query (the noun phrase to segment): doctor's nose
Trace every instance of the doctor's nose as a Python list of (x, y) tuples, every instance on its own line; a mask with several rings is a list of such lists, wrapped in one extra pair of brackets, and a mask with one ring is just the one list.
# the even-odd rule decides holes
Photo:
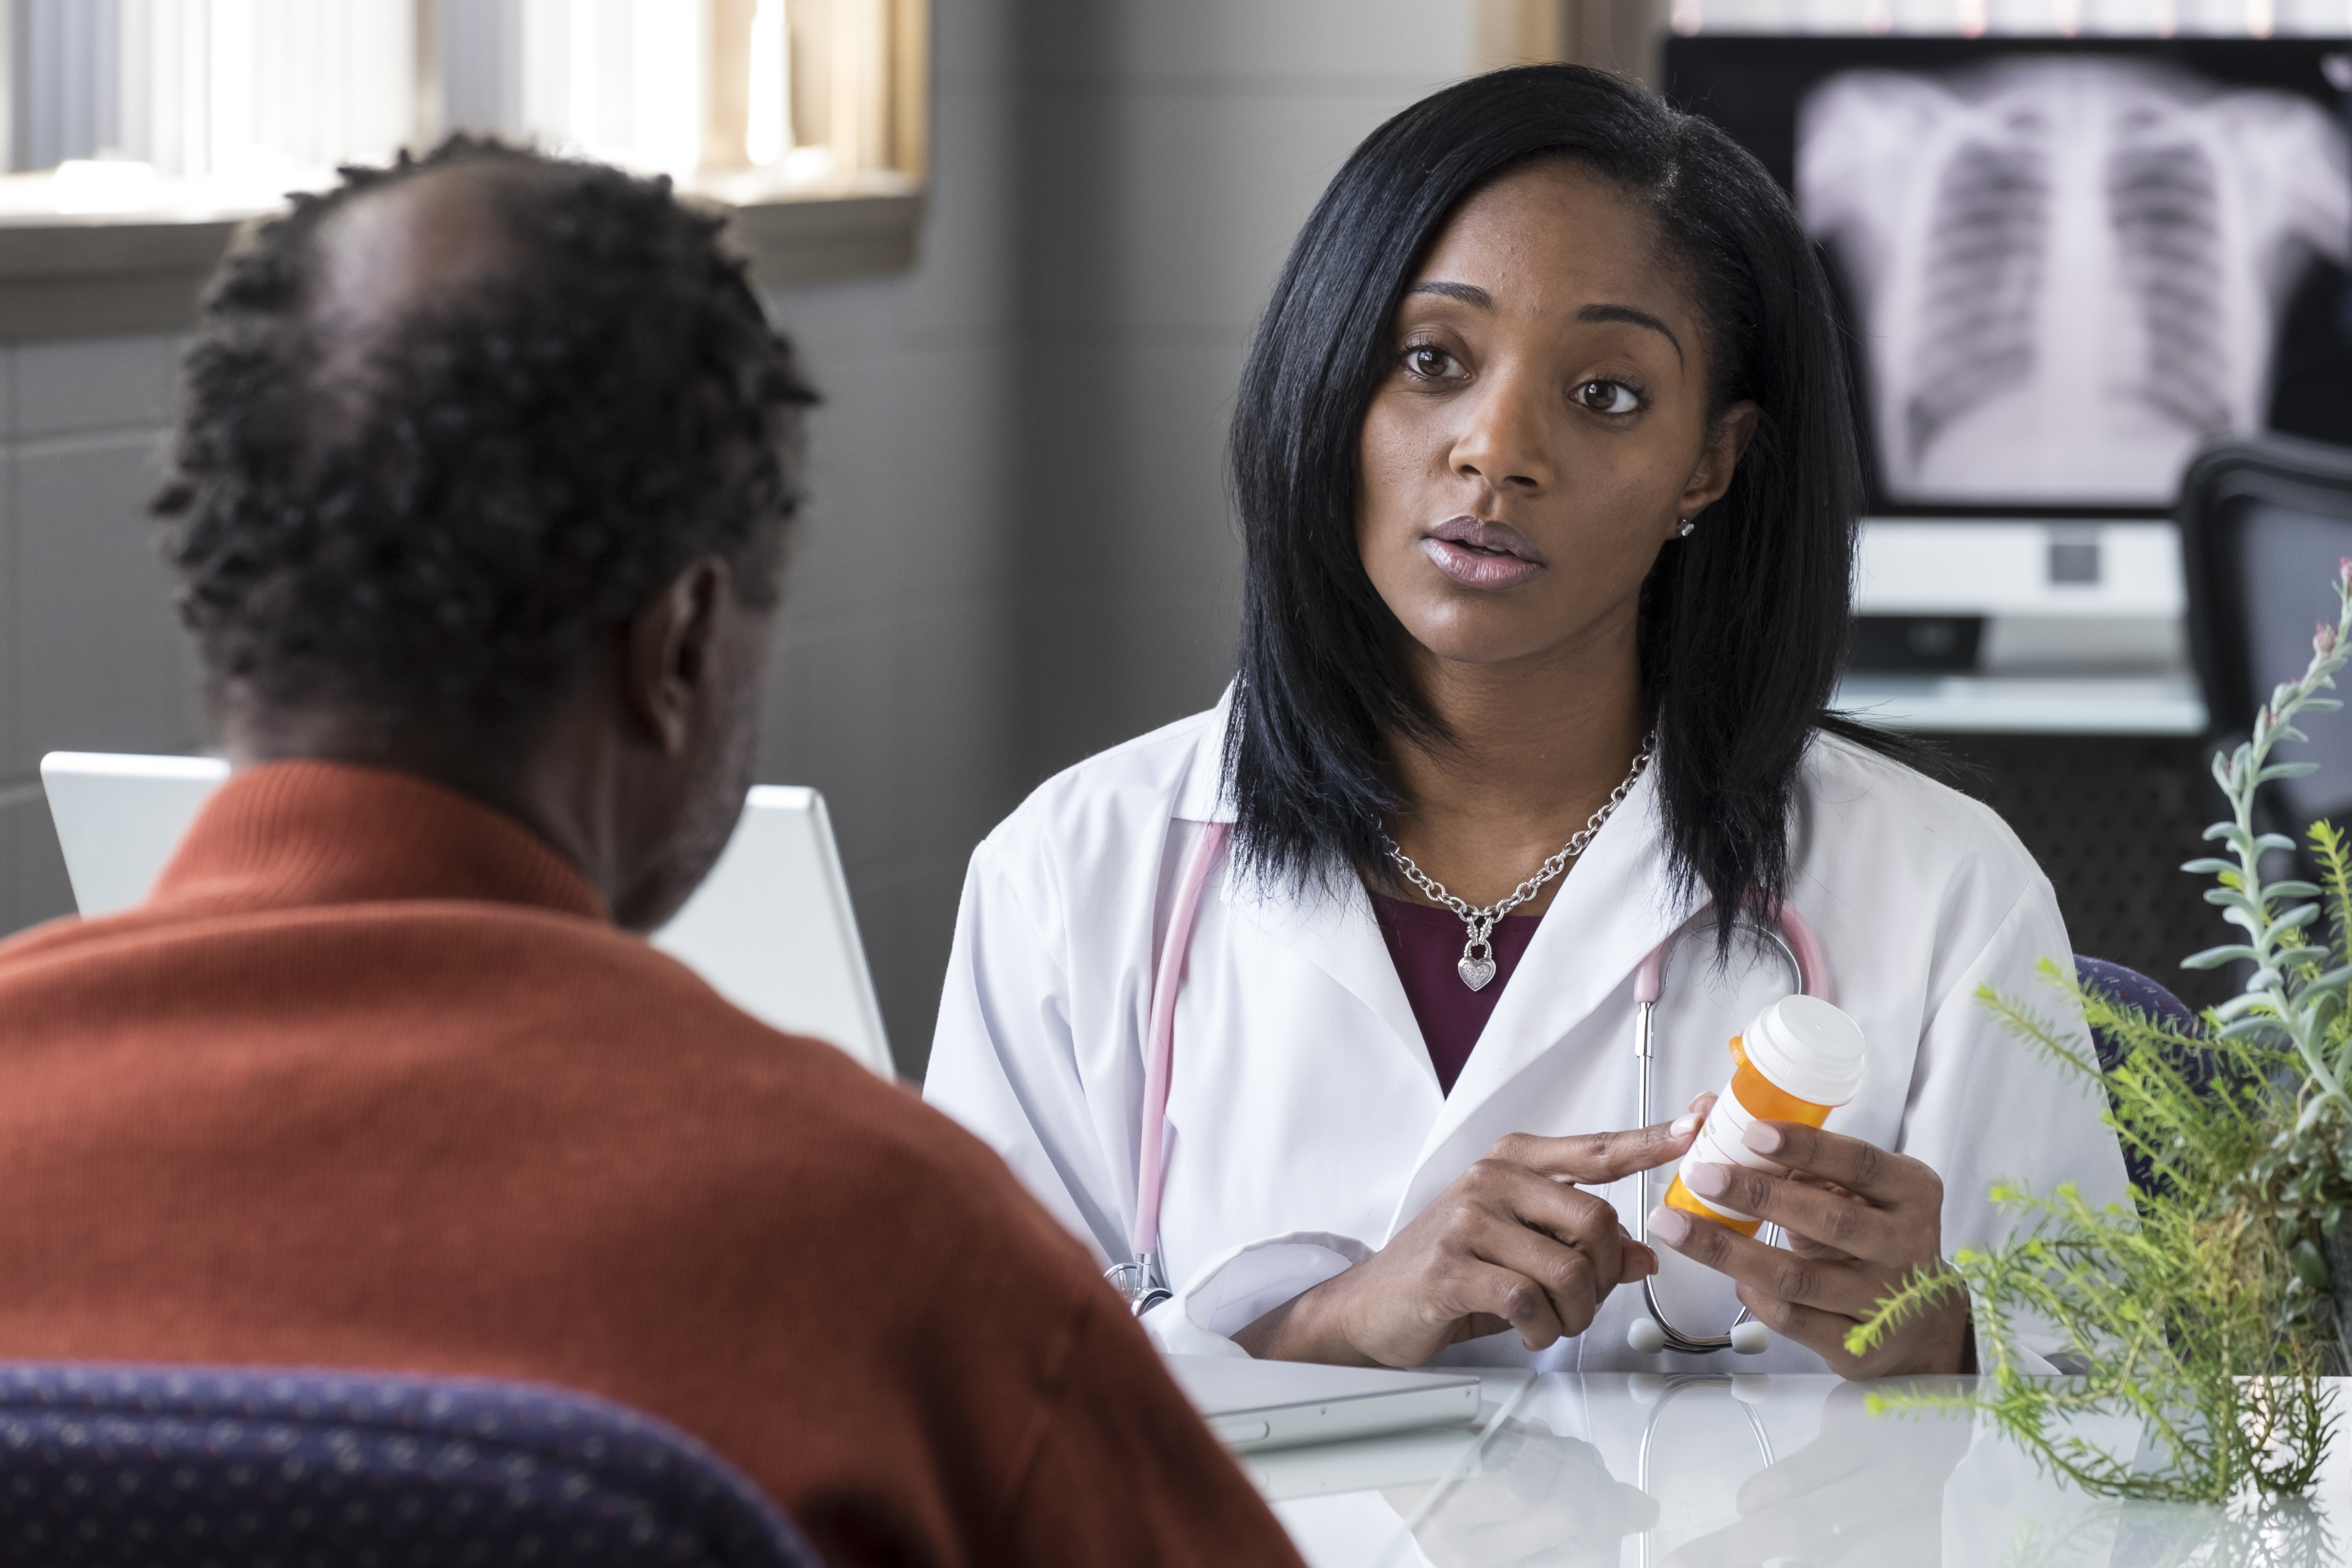
[(1550, 458), (1545, 391), (1529, 378), (1505, 374), (1493, 376), (1469, 400), (1466, 425), (1454, 438), (1449, 466), (1458, 477), (1482, 479), (1498, 492), (1538, 493), (1550, 489), (1556, 477)]

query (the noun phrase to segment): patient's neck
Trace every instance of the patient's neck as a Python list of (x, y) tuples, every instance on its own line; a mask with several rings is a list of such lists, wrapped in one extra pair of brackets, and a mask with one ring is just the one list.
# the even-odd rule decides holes
[(215, 700), (222, 751), (236, 771), (295, 759), (333, 762), (408, 773), (458, 794), (517, 820), (574, 866), (611, 901), (619, 878), (609, 779), (592, 761), (598, 751), (592, 730), (560, 709), (537, 721), (494, 734), (464, 732), (367, 709), (326, 702), (294, 705), (268, 703), (232, 691)]

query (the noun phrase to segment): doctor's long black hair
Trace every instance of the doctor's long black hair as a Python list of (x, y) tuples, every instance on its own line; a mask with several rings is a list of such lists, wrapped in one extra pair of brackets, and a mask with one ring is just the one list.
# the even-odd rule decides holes
[(1791, 812), (1799, 764), (1813, 731), (1826, 728), (1885, 751), (1899, 745), (1825, 712), (1843, 652), (1861, 481), (1842, 345), (1823, 274), (1787, 198), (1765, 170), (1717, 129), (1612, 76), (1572, 65), (1500, 70), (1448, 88), (1394, 116), (1358, 147), (1319, 201), (1291, 252), (1249, 353), (1233, 424), (1232, 470), (1244, 536), (1246, 579), (1235, 708), (1224, 745), (1243, 864), (1263, 876), (1306, 880), (1381, 864), (1381, 822), (1400, 802), (1384, 763), (1384, 737), (1443, 745), (1444, 731), (1408, 677), (1399, 647), (1406, 635), (1363, 571), (1356, 541), (1360, 433), (1372, 396), (1391, 366), (1394, 312), (1423, 257), (1464, 199), (1509, 168), (1549, 155), (1570, 158), (1610, 178), (1654, 216), (1666, 255), (1685, 272), (1706, 331), (1712, 414), (1749, 399), (1762, 416), (1727, 494), (1698, 517), (1696, 535), (1668, 543), (1642, 589), (1637, 633), (1641, 675), (1660, 743), (1654, 766), (1674, 877), (1685, 895), (1703, 886), (1723, 910), (1770, 904), (1787, 891)]

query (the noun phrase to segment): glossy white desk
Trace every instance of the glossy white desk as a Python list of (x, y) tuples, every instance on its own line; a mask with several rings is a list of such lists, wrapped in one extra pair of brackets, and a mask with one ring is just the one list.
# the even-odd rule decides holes
[[(1666, 1379), (1487, 1373), (1485, 1435), (1472, 1426), (1239, 1457), (1314, 1568), (1500, 1568), (1507, 1564), (1903, 1568), (2165, 1568), (2192, 1563), (2319, 1568), (2352, 1558), (2352, 1437), (2341, 1440), (2314, 1499), (2237, 1510), (2097, 1500), (2042, 1475), (2022, 1451), (1965, 1415), (1868, 1415), (1863, 1388), (1828, 1377), (1723, 1377), (1669, 1385)], [(2114, 1425), (2079, 1430), (2115, 1450), (2133, 1442), (2133, 1429)]]

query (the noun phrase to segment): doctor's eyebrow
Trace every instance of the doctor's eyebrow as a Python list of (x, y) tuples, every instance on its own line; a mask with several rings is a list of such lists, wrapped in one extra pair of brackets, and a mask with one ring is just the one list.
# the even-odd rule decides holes
[(1486, 289), (1469, 284), (1440, 280), (1414, 284), (1408, 291), (1408, 295), (1430, 294), (1454, 300), (1488, 311), (1494, 309), (1492, 297)]
[(1683, 349), (1677, 337), (1664, 322), (1650, 313), (1633, 307), (1611, 304), (1591, 304), (1578, 310), (1577, 320), (1583, 322), (1620, 321), (1649, 329), (1664, 336), (1675, 349), (1678, 360), (1683, 358)]
[[(1678, 360), (1684, 358), (1683, 347), (1675, 332), (1659, 318), (1637, 308), (1615, 304), (1595, 303), (1580, 308), (1576, 319), (1581, 322), (1622, 322), (1645, 328), (1663, 335), (1676, 351)], [(1491, 293), (1475, 285), (1446, 280), (1432, 280), (1413, 285), (1407, 292), (1408, 296), (1428, 294), (1454, 300), (1490, 312), (1495, 309)]]

